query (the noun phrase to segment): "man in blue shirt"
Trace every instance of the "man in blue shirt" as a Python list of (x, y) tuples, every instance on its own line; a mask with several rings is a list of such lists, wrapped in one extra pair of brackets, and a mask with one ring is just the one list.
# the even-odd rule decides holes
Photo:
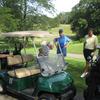
[(59, 37), (54, 39), (55, 45), (56, 43), (57, 50), (57, 54), (58, 54), (62, 53), (64, 57), (67, 55), (67, 48), (66, 50), (68, 43), (72, 40), (70, 39), (66, 36), (63, 34), (63, 29), (59, 29)]

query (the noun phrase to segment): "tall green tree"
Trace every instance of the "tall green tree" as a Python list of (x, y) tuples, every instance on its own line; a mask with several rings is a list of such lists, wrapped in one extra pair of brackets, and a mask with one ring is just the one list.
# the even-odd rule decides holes
[[(2, 23), (0, 25), (1, 26), (4, 28), (2, 29), (1, 27), (1, 32), (2, 31), (5, 29), (5, 31), (23, 30), (26, 30), (33, 29), (34, 24), (37, 24), (39, 22), (38, 20), (40, 20), (40, 17), (38, 16), (43, 16), (44, 13), (46, 13), (46, 11), (51, 12), (53, 12), (53, 8), (54, 9), (52, 4), (52, 0), (0, 0), (0, 13), (3, 13), (1, 14), (0, 14), (0, 18), (2, 18), (6, 21), (2, 21)], [(41, 24), (45, 24), (46, 23), (49, 24), (46, 21), (49, 21), (45, 18), (47, 17), (44, 17), (45, 23), (42, 22), (43, 20), (42, 21), (41, 19)], [(6, 28), (6, 26), (10, 27), (11, 25), (13, 28), (4, 29)], [(9, 24), (12, 23), (12, 24), (8, 26), (7, 22), (6, 24), (7, 20), (9, 20), (8, 24), (9, 22)], [(6, 15), (6, 17), (3, 17), (3, 15)], [(36, 20), (38, 21), (35, 23), (34, 23)], [(6, 8), (6, 12), (4, 11)], [(1, 11), (3, 10), (4, 12)]]
[[(38, 16), (40, 16), (43, 15), (46, 11), (52, 12), (54, 8), (53, 7), (51, 2), (52, 0), (20, 0), (20, 2), (19, 3), (21, 7), (21, 12), (23, 13), (21, 14), (22, 16), (21, 17), (20, 25), (22, 26), (20, 28), (21, 28), (21, 30), (25, 30), (26, 29), (26, 30), (32, 28), (32, 26), (30, 26), (30, 25), (32, 25), (32, 18), (33, 18), (33, 20), (35, 20), (35, 22), (36, 22), (36, 19), (38, 24), (38, 20), (40, 20)], [(34, 23), (34, 21), (33, 21), (33, 24), (36, 24), (36, 23)], [(30, 20), (29, 18), (31, 18)], [(29, 25), (29, 28), (28, 25)], [(29, 24), (31, 24), (29, 25)], [(30, 17), (31, 16), (31, 17)], [(33, 16), (33, 17), (32, 16)], [(34, 17), (35, 16), (35, 17)], [(37, 18), (36, 17), (37, 17)], [(37, 19), (38, 19), (38, 20)], [(45, 19), (44, 20), (45, 20)], [(43, 24), (43, 23), (42, 23)]]
[(18, 23), (18, 19), (15, 18), (14, 20), (14, 17), (11, 13), (11, 9), (3, 7), (1, 8), (0, 9), (0, 32), (3, 32), (1, 31), (6, 32), (13, 31), (17, 30)]
[(69, 24), (70, 14), (70, 12), (63, 12), (61, 13), (57, 16), (59, 20), (60, 24)]
[(79, 4), (78, 4), (74, 7), (73, 8), (71, 14), (71, 20), (70, 18), (72, 29), (73, 31), (77, 32), (78, 36), (83, 36), (88, 33), (87, 32), (87, 31), (89, 27), (93, 28), (95, 32), (95, 34), (99, 34), (100, 32), (100, 1), (98, 0), (80, 0)]

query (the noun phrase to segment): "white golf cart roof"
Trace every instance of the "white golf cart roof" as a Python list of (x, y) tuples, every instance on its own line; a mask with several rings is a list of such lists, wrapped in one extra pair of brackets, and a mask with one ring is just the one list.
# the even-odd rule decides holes
[(17, 32), (13, 32), (1, 33), (1, 36), (8, 37), (49, 37), (53, 35), (46, 31), (15, 31)]

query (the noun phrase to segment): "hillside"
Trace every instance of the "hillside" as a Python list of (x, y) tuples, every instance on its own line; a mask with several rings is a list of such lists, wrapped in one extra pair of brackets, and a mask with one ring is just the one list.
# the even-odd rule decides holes
[(71, 35), (75, 34), (71, 31), (71, 27), (68, 23), (68, 25), (63, 24), (62, 26), (62, 23), (59, 27), (53, 28), (50, 30), (49, 29), (50, 33), (51, 33), (55, 35), (58, 35), (58, 31), (59, 29), (63, 29), (65, 34), (67, 35)]

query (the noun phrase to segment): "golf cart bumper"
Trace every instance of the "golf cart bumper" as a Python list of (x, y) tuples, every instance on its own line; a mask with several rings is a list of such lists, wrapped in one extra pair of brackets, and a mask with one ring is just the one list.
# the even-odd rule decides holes
[(74, 85), (73, 85), (69, 87), (66, 87), (64, 90), (62, 95), (61, 93), (61, 100), (64, 100), (74, 98), (74, 97), (76, 94), (76, 89)]

